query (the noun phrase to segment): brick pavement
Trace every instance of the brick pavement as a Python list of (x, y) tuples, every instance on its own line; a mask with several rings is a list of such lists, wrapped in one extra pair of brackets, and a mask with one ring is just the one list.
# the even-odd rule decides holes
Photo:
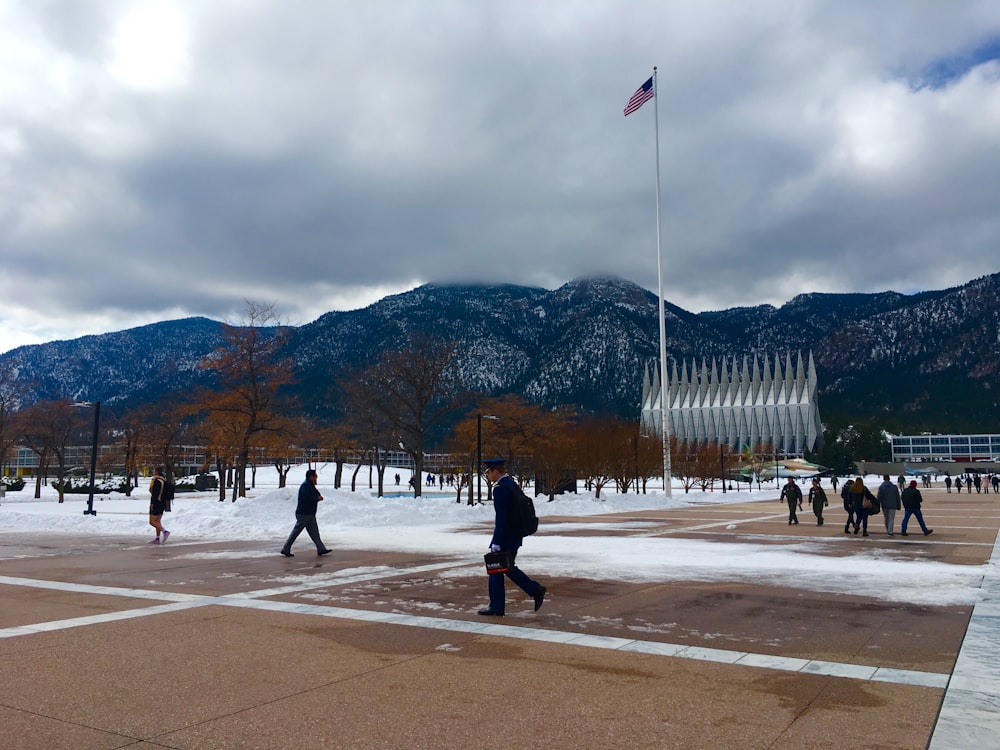
[[(972, 612), (972, 606), (920, 606), (782, 587), (780, 581), (695, 581), (636, 583), (578, 578), (544, 578), (551, 594), (541, 612), (512, 598), (507, 618), (488, 622), (474, 615), (486, 595), (478, 561), (341, 549), (326, 557), (280, 558), (270, 543), (175, 541), (158, 548), (113, 537), (87, 538), (1, 533), (0, 544), (0, 740), (6, 748), (435, 748), (491, 747), (530, 743), (549, 748), (631, 747), (638, 748), (927, 748)], [(1000, 497), (924, 492), (933, 536), (889, 539), (875, 530), (867, 540), (838, 534), (844, 513), (831, 506), (828, 526), (787, 526), (778, 503), (760, 502), (573, 519), (581, 539), (592, 533), (586, 526), (617, 519), (647, 523), (612, 533), (777, 544), (784, 539), (814, 538), (816, 555), (841, 556), (863, 544), (879, 549), (904, 544), (922, 559), (979, 566), (990, 558), (1000, 523)]]

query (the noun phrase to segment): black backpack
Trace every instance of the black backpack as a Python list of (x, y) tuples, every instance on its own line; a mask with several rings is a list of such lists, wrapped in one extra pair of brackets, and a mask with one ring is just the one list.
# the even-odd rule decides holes
[(512, 503), (511, 524), (512, 528), (518, 536), (523, 537), (532, 535), (537, 531), (539, 523), (532, 499), (527, 496), (512, 479), (511, 486)]
[(161, 492), (160, 499), (164, 504), (164, 509), (167, 513), (171, 511), (172, 501), (174, 499), (175, 489), (175, 484), (168, 482), (164, 479), (164, 484)]

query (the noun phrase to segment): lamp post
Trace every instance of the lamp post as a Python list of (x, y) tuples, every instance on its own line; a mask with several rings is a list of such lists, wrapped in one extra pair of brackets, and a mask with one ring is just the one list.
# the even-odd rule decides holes
[(485, 415), (477, 413), (477, 464), (476, 468), (477, 474), (477, 502), (482, 503), (482, 421), (484, 418), (492, 420), (500, 419), (494, 415)]
[(89, 493), (87, 507), (83, 512), (84, 515), (91, 515), (96, 516), (96, 512), (93, 507), (96, 478), (96, 467), (98, 448), (100, 409), (100, 401), (94, 402), (78, 402), (73, 405), (80, 407), (94, 407), (94, 416), (90, 473), (90, 480)]

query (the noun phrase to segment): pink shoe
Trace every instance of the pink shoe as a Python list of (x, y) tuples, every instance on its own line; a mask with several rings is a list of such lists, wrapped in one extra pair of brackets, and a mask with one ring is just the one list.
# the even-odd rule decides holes
[(171, 532), (170, 532), (166, 530), (163, 531), (162, 542), (166, 543), (169, 536)]
[(160, 538), (158, 537), (157, 537), (149, 541), (150, 544), (160, 544), (161, 542)]

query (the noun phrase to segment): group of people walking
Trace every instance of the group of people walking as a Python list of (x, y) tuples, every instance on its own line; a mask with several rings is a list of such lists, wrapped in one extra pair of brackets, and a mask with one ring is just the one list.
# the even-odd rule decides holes
[[(926, 527), (921, 508), (923, 498), (914, 479), (901, 490), (886, 473), (874, 496), (865, 485), (861, 477), (846, 481), (840, 493), (847, 516), (844, 533), (862, 534), (865, 538), (869, 536), (869, 517), (875, 515), (882, 514), (887, 535), (894, 536), (895, 515), (898, 510), (904, 510), (900, 531), (902, 536), (909, 536), (907, 529), (911, 517), (915, 517), (924, 535), (932, 534), (933, 530)], [(787, 503), (789, 512), (788, 525), (798, 525), (797, 510), (802, 510), (803, 495), (794, 478), (789, 476), (778, 500)], [(807, 497), (819, 526), (824, 524), (823, 513), (829, 502), (818, 478), (813, 478)]]
[[(989, 495), (991, 485), (995, 494), (1000, 494), (1000, 475), (994, 474), (989, 474), (984, 477), (977, 473), (973, 475), (958, 476), (954, 481), (954, 485), (958, 493), (962, 492), (963, 486), (967, 493), (971, 493), (974, 486), (976, 493), (984, 492)], [(950, 476), (946, 476), (944, 481), (947, 493), (951, 493), (953, 483)]]

